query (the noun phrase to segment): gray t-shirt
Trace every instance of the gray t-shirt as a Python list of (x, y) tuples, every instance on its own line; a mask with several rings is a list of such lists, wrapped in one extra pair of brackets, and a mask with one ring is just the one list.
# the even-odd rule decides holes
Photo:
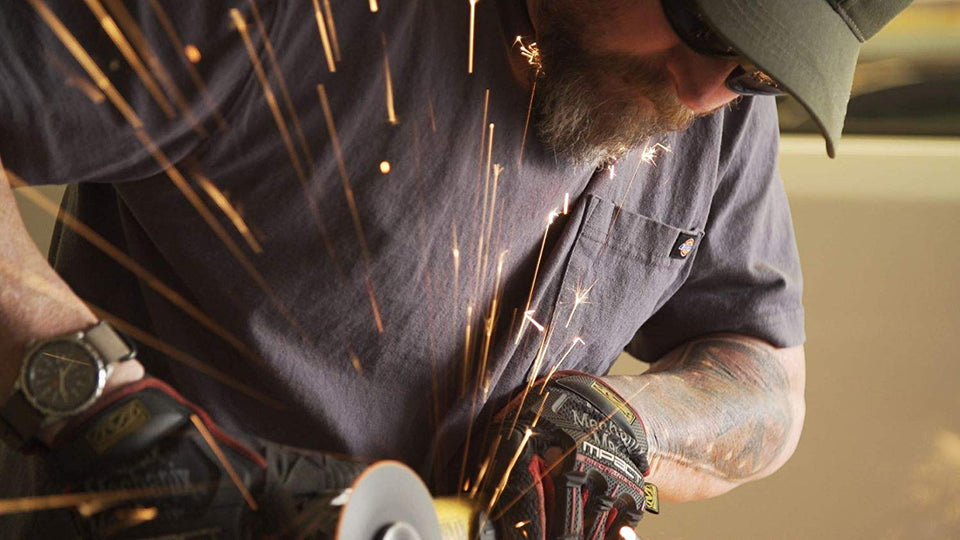
[[(604, 373), (624, 347), (649, 362), (689, 338), (712, 332), (740, 332), (786, 347), (804, 341), (800, 271), (787, 203), (777, 171), (777, 124), (773, 99), (747, 98), (664, 139), (652, 164), (635, 151), (606, 171), (572, 167), (523, 131), (530, 93), (512, 77), (507, 62), (525, 3), (505, 0), (478, 3), (473, 75), (467, 75), (469, 2), (381, 2), (375, 14), (364, 1), (332, 2), (340, 61), (329, 71), (311, 3), (264, 3), (259, 9), (306, 142), (307, 156), (248, 3), (237, 3), (288, 134), (282, 134), (253, 64), (225, 7), (206, 2), (163, 2), (178, 38), (203, 53), (196, 67), (207, 88), (201, 92), (148, 2), (131, 6), (131, 15), (207, 135), (192, 127), (174, 96), (167, 96), (176, 117), (170, 120), (80, 2), (54, 2), (53, 8), (144, 121), (142, 136), (87, 81), (85, 72), (26, 3), (6, 3), (0, 22), (0, 153), (6, 166), (33, 184), (71, 183), (63, 205), (218, 324), (226, 340), (65, 227), (58, 231), (51, 254), (59, 271), (82, 297), (179, 352), (141, 345), (143, 363), (230, 428), (301, 446), (368, 457), (401, 459), (428, 476), (454, 462), (472, 413), (497, 408), (537, 367), (541, 376), (562, 359), (562, 368)], [(219, 189), (242, 216), (253, 242), (243, 236), (203, 186), (207, 181)], [(341, 172), (316, 85), (322, 84), (329, 99), (345, 166)], [(183, 193), (195, 194), (236, 247), (231, 251)], [(141, 141), (145, 132), (175, 167), (165, 172)], [(188, 366), (180, 352), (229, 377), (230, 384)], [(267, 402), (235, 388), (238, 384), (272, 398)]]

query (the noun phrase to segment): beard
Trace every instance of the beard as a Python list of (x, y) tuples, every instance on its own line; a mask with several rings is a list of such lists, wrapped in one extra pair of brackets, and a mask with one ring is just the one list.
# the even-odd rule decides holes
[(687, 128), (697, 115), (680, 102), (673, 91), (666, 71), (643, 59), (626, 55), (588, 53), (580, 44), (578, 37), (585, 25), (580, 22), (589, 20), (584, 11), (584, 4), (578, 0), (546, 0), (540, 13), (541, 31), (538, 41), (541, 62), (534, 99), (539, 138), (553, 151), (577, 165), (608, 166), (632, 149), (644, 146), (654, 137)]

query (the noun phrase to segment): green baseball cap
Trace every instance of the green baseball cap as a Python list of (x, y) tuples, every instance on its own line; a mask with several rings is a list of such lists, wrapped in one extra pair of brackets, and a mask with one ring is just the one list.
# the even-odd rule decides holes
[(826, 140), (827, 153), (831, 158), (835, 156), (841, 133), (861, 44), (872, 36), (910, 4), (912, 0), (696, 0), (701, 15), (717, 34), (765, 73), (774, 79), (803, 105), (815, 121)]

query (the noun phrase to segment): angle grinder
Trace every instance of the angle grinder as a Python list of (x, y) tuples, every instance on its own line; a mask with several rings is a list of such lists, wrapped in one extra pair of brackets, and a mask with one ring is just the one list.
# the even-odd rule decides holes
[(350, 488), (331, 501), (329, 510), (338, 514), (332, 537), (342, 540), (495, 540), (495, 528), (488, 518), (466, 498), (449, 497), (434, 499), (423, 482), (415, 472), (402, 463), (394, 461), (381, 461), (370, 466), (359, 475)]

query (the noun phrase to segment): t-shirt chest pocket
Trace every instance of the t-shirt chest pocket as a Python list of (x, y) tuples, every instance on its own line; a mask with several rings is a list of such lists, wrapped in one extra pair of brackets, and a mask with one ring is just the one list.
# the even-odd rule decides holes
[(552, 334), (550, 350), (559, 353), (564, 360), (560, 369), (605, 370), (631, 339), (637, 330), (680, 286), (689, 273), (697, 247), (703, 235), (701, 230), (683, 230), (637, 213), (630, 212), (594, 195), (587, 195), (585, 216), (566, 265), (551, 322)]

